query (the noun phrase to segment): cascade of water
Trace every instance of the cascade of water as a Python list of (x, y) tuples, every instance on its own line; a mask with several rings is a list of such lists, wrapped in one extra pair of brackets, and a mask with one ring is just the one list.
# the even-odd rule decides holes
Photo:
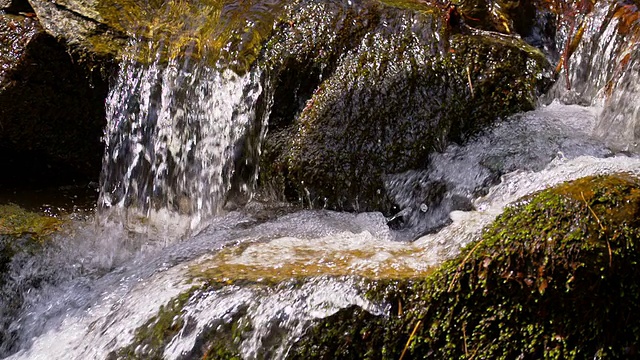
[[(153, 213), (165, 209), (176, 214), (189, 215), (183, 219), (188, 222), (177, 226), (191, 230), (195, 229), (202, 219), (218, 212), (224, 203), (234, 172), (234, 163), (243, 138), (256, 118), (256, 105), (262, 90), (258, 68), (239, 76), (229, 69), (216, 69), (206, 64), (206, 59), (197, 60), (188, 56), (181, 59), (175, 58), (163, 63), (160, 58), (148, 65), (137, 62), (135, 56), (122, 62), (119, 75), (106, 102), (108, 124), (105, 133), (106, 151), (103, 162), (99, 206), (100, 214), (107, 217), (118, 214), (132, 227), (138, 219), (151, 217)], [(132, 53), (136, 54), (134, 43)]]
[(184, 325), (170, 341), (164, 352), (164, 359), (179, 359), (195, 350), (198, 337), (206, 333), (207, 329), (219, 327), (233, 319), (250, 330), (243, 334), (243, 339), (239, 347), (243, 359), (260, 359), (264, 358), (281, 359), (286, 355), (291, 343), (299, 338), (312, 320), (327, 317), (348, 306), (356, 305), (376, 315), (384, 315), (387, 311), (384, 305), (376, 305), (362, 296), (363, 290), (358, 288), (357, 283), (353, 278), (328, 278), (320, 277), (298, 284), (294, 281), (281, 284), (275, 290), (264, 286), (244, 287), (230, 286), (217, 291), (207, 291), (203, 293), (195, 293), (179, 315), (184, 319), (192, 318), (194, 323)]
[(594, 105), (602, 108), (594, 131), (596, 135), (618, 150), (633, 151), (637, 148), (640, 137), (640, 72), (640, 24), (637, 6), (619, 2), (596, 2), (592, 12), (573, 20), (574, 32), (569, 31), (571, 24), (561, 27), (556, 40), (562, 49), (569, 42), (581, 39), (575, 51), (567, 59), (568, 76), (561, 75), (551, 95), (562, 99), (566, 102)]
[[(477, 211), (454, 213), (454, 223), (439, 232), (410, 243), (391, 242), (381, 214), (345, 214), (322, 211), (303, 211), (263, 223), (237, 212), (218, 219), (199, 235), (188, 240), (147, 254), (143, 253), (114, 262), (107, 259), (105, 264), (88, 265), (93, 256), (89, 248), (77, 249), (78, 254), (70, 260), (68, 249), (52, 257), (61, 263), (35, 258), (32, 263), (36, 268), (70, 269), (84, 266), (95, 267), (87, 273), (73, 274), (52, 284), (34, 289), (26, 296), (29, 304), (14, 322), (14, 330), (22, 332), (20, 350), (12, 359), (107, 358), (109, 353), (120, 351), (132, 343), (139, 357), (151, 354), (166, 358), (192, 358), (198, 354), (202, 341), (215, 332), (230, 332), (230, 324), (237, 324), (243, 333), (237, 347), (244, 358), (283, 359), (291, 345), (314, 319), (326, 317), (345, 307), (355, 305), (377, 315), (388, 314), (386, 306), (366, 300), (354, 274), (370, 277), (415, 276), (458, 252), (461, 246), (476, 238), (505, 205), (527, 194), (567, 180), (590, 175), (617, 172), (629, 172), (639, 175), (640, 160), (627, 157), (596, 158), (583, 156), (571, 160), (559, 155), (550, 165), (537, 170), (517, 171), (503, 177), (503, 182), (490, 190), (486, 197), (475, 202)], [(136, 327), (153, 326), (153, 317), (161, 305), (171, 304), (170, 298), (187, 292), (190, 286), (199, 286), (212, 270), (217, 271), (213, 280), (248, 278), (237, 285), (205, 288), (189, 295), (186, 304), (175, 309), (176, 333), (163, 345), (136, 346)], [(323, 274), (324, 269), (330, 269), (328, 276), (312, 277), (291, 282), (281, 281), (299, 276)], [(16, 268), (16, 275), (30, 277)], [(91, 233), (81, 235), (78, 241), (88, 238)], [(557, 137), (557, 132), (551, 131), (549, 138)], [(280, 283), (274, 287), (268, 285), (275, 281)], [(229, 249), (219, 252), (225, 244)], [(105, 244), (99, 238), (95, 244)], [(319, 273), (304, 273), (318, 269)], [(123, 234), (114, 234), (118, 240)]]
[[(121, 232), (110, 233), (105, 240), (90, 229), (50, 253), (13, 262), (9, 278), (21, 302), (6, 330), (14, 344), (0, 349), (2, 355), (13, 353), (12, 359), (108, 358), (135, 341), (136, 332), (177, 295), (190, 295), (174, 317), (176, 331), (165, 345), (132, 349), (140, 357), (151, 354), (171, 359), (196, 357), (203, 339), (212, 332), (231, 332), (229, 323), (240, 324), (239, 352), (245, 359), (284, 358), (291, 345), (314, 319), (326, 317), (352, 304), (382, 317), (390, 312), (386, 305), (367, 300), (357, 278), (423, 276), (431, 267), (459, 252), (460, 247), (475, 239), (505, 206), (522, 196), (560, 182), (594, 174), (625, 172), (640, 175), (640, 160), (627, 157), (614, 157), (608, 148), (589, 137), (598, 120), (590, 108), (555, 104), (517, 117), (490, 129), (465, 145), (455, 145), (431, 157), (431, 172), (400, 174), (388, 180), (396, 189), (396, 199), (428, 223), (422, 230), (444, 226), (452, 209), (476, 210), (453, 212), (451, 224), (437, 233), (424, 236), (412, 243), (394, 243), (381, 213), (343, 214), (324, 211), (303, 211), (263, 223), (245, 214), (231, 213), (208, 222), (209, 228), (183, 242), (147, 253), (124, 247), (131, 235)], [(136, 48), (145, 45), (133, 43), (130, 57), (124, 60), (107, 102), (108, 124), (105, 134), (106, 147), (99, 205), (103, 220), (115, 217), (130, 226), (145, 226), (144, 232), (153, 237), (153, 227), (196, 229), (204, 218), (219, 211), (230, 188), (243, 139), (248, 132), (263, 132), (250, 127), (266, 118), (256, 112), (264, 95), (270, 102), (259, 68), (239, 74), (188, 55), (144, 63), (135, 58)], [(593, 60), (590, 77), (603, 87), (607, 80), (607, 62), (614, 45), (612, 30), (606, 30), (597, 42), (598, 57), (577, 54), (575, 59)], [(620, 110), (637, 114), (637, 85), (619, 98)], [(188, 293), (190, 286), (199, 286), (213, 271), (216, 280), (244, 280), (235, 285), (203, 288)], [(173, 215), (154, 225), (136, 220), (164, 213), (183, 214), (184, 224)], [(434, 184), (444, 184), (446, 193), (427, 205), (424, 201)], [(626, 84), (637, 78), (637, 66), (620, 79)], [(612, 24), (589, 27), (588, 32), (611, 28)], [(489, 188), (501, 176), (501, 184)], [(472, 200), (487, 191), (485, 198)]]

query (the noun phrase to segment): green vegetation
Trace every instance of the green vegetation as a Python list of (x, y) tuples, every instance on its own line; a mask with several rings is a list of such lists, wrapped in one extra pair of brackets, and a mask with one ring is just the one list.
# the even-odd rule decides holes
[[(640, 263), (640, 253), (636, 243), (640, 237), (640, 180), (627, 174), (590, 177), (566, 183), (524, 198), (506, 209), (476, 242), (469, 244), (457, 258), (448, 261), (425, 278), (362, 280), (369, 285), (367, 295), (372, 301), (390, 304), (389, 316), (374, 316), (354, 305), (314, 324), (288, 353), (288, 359), (398, 359), (404, 352), (403, 359), (456, 359), (460, 358), (523, 359), (539, 359), (628, 358), (637, 355), (636, 341), (640, 336), (640, 314), (636, 310), (640, 297), (640, 284), (637, 279)], [(211, 283), (188, 291), (173, 300), (145, 325), (137, 330), (135, 343), (119, 352), (117, 358), (160, 358), (168, 342), (179, 331), (189, 331), (188, 318), (183, 309), (187, 303), (197, 302), (202, 294), (219, 289), (226, 283)], [(238, 359), (238, 343), (248, 328), (241, 319), (244, 313), (241, 309), (229, 321), (212, 324), (198, 337), (197, 346), (187, 357), (214, 359)], [(235, 286), (254, 286), (254, 282), (238, 281)], [(280, 284), (261, 284), (276, 287)]]
[(375, 317), (357, 309), (346, 309), (316, 325), (293, 349), (291, 358), (338, 359), (397, 359), (408, 343), (404, 358), (452, 359), (456, 358), (535, 359), (629, 358), (637, 355), (637, 340), (640, 336), (640, 316), (636, 310), (640, 297), (640, 284), (637, 279), (640, 257), (636, 242), (640, 237), (640, 180), (627, 175), (585, 178), (544, 191), (522, 200), (505, 211), (476, 243), (471, 244), (455, 259), (449, 261), (425, 280), (380, 282), (372, 286), (371, 296), (388, 301), (393, 307), (389, 318)]
[(37, 251), (42, 248), (43, 243), (50, 235), (61, 230), (64, 222), (57, 218), (45, 216), (27, 211), (15, 205), (0, 205), (0, 287), (5, 283), (4, 275), (14, 256), (18, 253), (29, 253)]
[(451, 142), (460, 142), (504, 116), (533, 108), (538, 97), (551, 82), (552, 69), (542, 53), (518, 39), (494, 33), (474, 33), (467, 29), (454, 29), (444, 21), (441, 10), (422, 4), (420, 10), (388, 6), (376, 1), (364, 0), (348, 5), (337, 2), (302, 2), (287, 21), (279, 26), (264, 48), (266, 66), (271, 69), (274, 99), (261, 161), (261, 182), (276, 189), (290, 201), (343, 210), (375, 210), (390, 212), (393, 205), (385, 191), (385, 175), (427, 167), (429, 154), (445, 148)]
[(184, 325), (187, 320), (181, 316), (182, 309), (199, 288), (195, 287), (172, 299), (166, 306), (161, 306), (156, 316), (153, 317), (137, 330), (135, 335), (134, 344), (121, 349), (115, 353), (110, 354), (110, 358), (125, 359), (162, 359), (164, 350), (173, 336), (177, 334)]
[(54, 217), (46, 216), (27, 211), (16, 205), (10, 204), (8, 205), (0, 205), (0, 235), (8, 235), (18, 237), (28, 234), (41, 241), (46, 237), (60, 230), (64, 221)]
[[(144, 62), (152, 62), (158, 59), (172, 59), (186, 56), (204, 59), (213, 66), (228, 66), (240, 73), (247, 71), (256, 59), (266, 38), (271, 34), (274, 23), (281, 15), (286, 2), (258, 0), (245, 1), (217, 0), (173, 1), (153, 1), (143, 2), (126, 0), (114, 1), (97, 1), (96, 9), (101, 22), (117, 32), (142, 41), (138, 46), (137, 60)], [(122, 49), (122, 45), (105, 36), (97, 36), (89, 39), (96, 52), (104, 53), (120, 54), (123, 50), (129, 54), (130, 49)]]

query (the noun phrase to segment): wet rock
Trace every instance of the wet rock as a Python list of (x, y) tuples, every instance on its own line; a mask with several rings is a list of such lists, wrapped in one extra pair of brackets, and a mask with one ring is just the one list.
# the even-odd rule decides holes
[[(0, 16), (0, 120), (0, 166), (3, 170), (0, 183), (7, 186), (37, 184), (52, 185), (56, 183), (98, 178), (102, 149), (100, 139), (104, 122), (104, 101), (107, 91), (107, 86), (99, 67), (77, 54), (71, 54), (63, 44), (44, 32), (36, 17), (6, 14)], [(100, 67), (108, 69), (108, 64)]]
[(303, 2), (293, 8), (290, 17), (280, 25), (265, 47), (264, 58), (275, 74), (273, 79), (274, 104), (269, 122), (261, 171), (262, 182), (278, 189), (290, 200), (321, 207), (348, 210), (381, 210), (391, 214), (394, 210), (384, 185), (384, 176), (427, 167), (429, 153), (444, 149), (450, 142), (462, 142), (471, 134), (489, 125), (502, 116), (534, 108), (537, 97), (550, 82), (550, 67), (543, 55), (517, 38), (470, 28), (454, 28), (443, 20), (439, 9), (425, 5), (402, 8), (365, 0), (356, 2)]
[(64, 222), (57, 218), (38, 214), (31, 212), (12, 204), (7, 205), (0, 205), (0, 289), (4, 284), (4, 276), (13, 257), (17, 252), (28, 252), (40, 247), (45, 239), (60, 230)]
[[(99, 2), (94, 0), (60, 0), (56, 1), (34, 0), (29, 0), (43, 27), (48, 33), (55, 37), (64, 39), (68, 44), (102, 56), (113, 56), (126, 45), (127, 37), (115, 27), (107, 22), (101, 17), (98, 6)], [(117, 7), (117, 3), (112, 5)]]
[(15, 257), (29, 258), (42, 249), (45, 241), (54, 233), (59, 231), (63, 224), (62, 220), (30, 212), (14, 205), (0, 205), (0, 356), (7, 355), (7, 352), (11, 352), (15, 344), (13, 339), (15, 330), (9, 326), (14, 318), (15, 312), (22, 304), (23, 293), (29, 288), (15, 288), (11, 286), (24, 279), (17, 279), (9, 274)]
[(291, 359), (397, 359), (404, 352), (404, 358), (464, 358), (479, 355), (489, 358), (627, 358), (637, 356), (637, 344), (640, 337), (639, 320), (636, 305), (640, 299), (640, 288), (637, 277), (640, 254), (637, 243), (640, 233), (640, 180), (625, 174), (578, 179), (524, 198), (506, 210), (485, 232), (480, 240), (469, 245), (458, 257), (447, 262), (425, 279), (382, 282), (372, 285), (370, 298), (387, 302), (391, 307), (389, 317), (375, 317), (357, 308), (345, 309), (311, 327), (289, 353)]
[(546, 42), (552, 41), (557, 55), (549, 57), (556, 65), (559, 80), (548, 95), (549, 100), (559, 99), (563, 102), (598, 106), (602, 107), (595, 133), (613, 147), (620, 150), (637, 152), (640, 135), (640, 90), (637, 85), (640, 78), (640, 53), (637, 48), (640, 37), (640, 13), (637, 2), (624, 1), (620, 2), (612, 1), (572, 1), (560, 3), (554, 6), (554, 1), (537, 7), (536, 18), (543, 19), (552, 16), (556, 19), (548, 22), (547, 26), (556, 29), (546, 36)]
[(21, 13), (32, 13), (33, 10), (27, 0), (0, 0), (0, 9), (8, 13), (16, 14)]

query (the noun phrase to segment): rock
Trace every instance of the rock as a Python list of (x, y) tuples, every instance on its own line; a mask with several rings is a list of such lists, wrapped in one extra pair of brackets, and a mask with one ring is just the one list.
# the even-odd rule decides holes
[[(25, 293), (32, 290), (44, 278), (36, 276), (32, 273), (26, 276), (24, 272), (17, 274), (15, 270), (18, 266), (15, 263), (28, 263), (33, 260), (36, 254), (43, 252), (45, 245), (54, 233), (59, 232), (64, 224), (63, 220), (49, 216), (45, 216), (28, 211), (15, 205), (0, 205), (0, 356), (5, 356), (15, 351), (17, 330), (11, 325), (23, 304)], [(24, 265), (32, 270), (33, 265)]]
[(107, 74), (108, 62), (98, 66), (89, 59), (70, 53), (65, 46), (44, 32), (36, 17), (5, 14), (0, 17), (0, 166), (3, 170), (0, 184), (7, 186), (37, 184), (52, 185), (77, 180), (96, 179), (99, 173), (103, 146), (100, 141), (104, 122), (104, 102), (108, 89), (101, 67)]
[(640, 298), (638, 277), (640, 254), (637, 243), (640, 234), (640, 180), (625, 174), (584, 178), (566, 183), (522, 199), (499, 216), (478, 241), (469, 245), (458, 257), (445, 263), (426, 279), (380, 282), (373, 284), (369, 293), (371, 298), (385, 301), (392, 306), (389, 317), (375, 317), (357, 308), (345, 309), (311, 327), (290, 352), (289, 359), (397, 359), (406, 348), (405, 358), (451, 359), (481, 355), (487, 358), (628, 358), (638, 355), (637, 343), (640, 336), (640, 317), (635, 309)]
[[(308, 293), (297, 305), (288, 307), (261, 329), (250, 318), (251, 310), (263, 301), (260, 297), (307, 286), (307, 282), (328, 281), (328, 277), (271, 281), (265, 278), (256, 281), (243, 279), (212, 280), (193, 287), (171, 300), (134, 332), (132, 343), (112, 353), (113, 359), (160, 358), (180, 348), (185, 358), (237, 359), (247, 355), (247, 340), (257, 331), (266, 336), (259, 341), (259, 356), (267, 358), (281, 350), (287, 359), (450, 359), (477, 356), (493, 359), (588, 358), (630, 358), (638, 355), (636, 345), (640, 336), (640, 315), (636, 310), (640, 297), (640, 288), (637, 274), (640, 269), (640, 252), (636, 241), (640, 236), (640, 179), (624, 174), (580, 178), (528, 196), (511, 205), (485, 231), (480, 239), (470, 244), (455, 258), (447, 261), (425, 277), (386, 279), (358, 279), (358, 289), (366, 294), (360, 305), (345, 308), (319, 320), (313, 320), (301, 336), (287, 337), (287, 326), (301, 327), (290, 312), (307, 310)], [(374, 314), (370, 304), (381, 304), (385, 314)], [(253, 294), (249, 297), (241, 288)]]
[(388, 175), (428, 167), (428, 154), (443, 149), (451, 142), (459, 142), (503, 116), (533, 108), (537, 97), (551, 81), (551, 69), (543, 55), (517, 38), (465, 27), (457, 28), (443, 21), (439, 10), (424, 5), (403, 8), (365, 0), (319, 3), (304, 0), (294, 7), (265, 46), (263, 59), (275, 75), (272, 81), (274, 97), (273, 111), (269, 119), (261, 171), (261, 182), (278, 189), (290, 200), (332, 209), (393, 212), (393, 204), (388, 198), (384, 183)]
[(16, 14), (21, 12), (25, 13), (29, 13), (34, 12), (27, 0), (0, 0), (0, 9), (8, 13)]
[[(99, 0), (59, 0), (55, 1), (37, 0), (29, 0), (43, 27), (48, 33), (57, 38), (62, 38), (70, 45), (101, 56), (115, 56), (123, 48), (127, 41), (127, 36), (111, 24), (105, 22), (99, 11)], [(117, 7), (115, 3), (110, 5)]]
[[(112, 359), (160, 358), (178, 350), (185, 358), (236, 359), (247, 355), (249, 341), (259, 357), (270, 358), (282, 353), (286, 359), (399, 359), (404, 352), (404, 359), (455, 359), (481, 355), (489, 359), (594, 358), (630, 358), (638, 355), (636, 345), (640, 337), (640, 314), (635, 310), (640, 298), (637, 275), (640, 270), (640, 252), (636, 243), (640, 237), (640, 179), (624, 174), (581, 178), (525, 197), (510, 206), (485, 230), (480, 239), (470, 244), (456, 257), (444, 263), (427, 275), (402, 275), (392, 279), (356, 279), (358, 292), (367, 294), (358, 303), (318, 320), (316, 315), (302, 319), (289, 312), (304, 311), (313, 303), (308, 293), (280, 312), (274, 311), (270, 317), (258, 311), (262, 323), (256, 322), (255, 308), (270, 308), (259, 298), (306, 287), (310, 283), (320, 286), (331, 276), (284, 279), (272, 279), (239, 270), (237, 279), (210, 279), (172, 299), (135, 331), (131, 343), (113, 352)], [(293, 328), (306, 329), (302, 335), (286, 335)], [(256, 331), (264, 336), (255, 342)], [(277, 266), (272, 274), (279, 274)]]

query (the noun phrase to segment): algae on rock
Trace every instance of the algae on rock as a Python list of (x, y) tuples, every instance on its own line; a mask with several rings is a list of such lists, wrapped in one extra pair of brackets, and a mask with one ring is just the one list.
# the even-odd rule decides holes
[(424, 5), (420, 9), (392, 7), (375, 0), (324, 2), (303, 1), (293, 9), (293, 15), (280, 25), (265, 47), (263, 58), (273, 75), (274, 105), (269, 121), (261, 167), (261, 182), (277, 189), (289, 199), (321, 207), (346, 210), (380, 210), (390, 213), (394, 204), (388, 199), (384, 183), (386, 175), (427, 168), (428, 154), (443, 149), (451, 142), (460, 142), (503, 116), (533, 108), (539, 95), (552, 80), (550, 66), (542, 54), (519, 39), (470, 29), (451, 29), (437, 9)]
[(456, 258), (445, 263), (432, 275), (423, 280), (401, 280), (379, 283), (372, 288), (370, 295), (387, 301), (394, 306), (389, 317), (375, 317), (356, 309), (346, 309), (316, 325), (293, 347), (290, 359), (397, 359), (408, 342), (405, 358), (451, 359), (478, 356), (499, 359), (537, 359), (625, 358), (638, 355), (637, 343), (640, 336), (638, 305), (640, 298), (640, 284), (637, 279), (640, 261), (640, 253), (636, 243), (640, 237), (640, 180), (625, 174), (618, 175), (590, 177), (563, 184), (528, 197), (508, 209), (491, 225), (477, 242), (471, 244)]
[(4, 284), (3, 277), (5, 272), (14, 255), (19, 252), (29, 252), (37, 248), (40, 248), (46, 238), (60, 230), (64, 222), (57, 218), (41, 215), (24, 210), (16, 205), (11, 204), (9, 205), (0, 205), (0, 285)]

